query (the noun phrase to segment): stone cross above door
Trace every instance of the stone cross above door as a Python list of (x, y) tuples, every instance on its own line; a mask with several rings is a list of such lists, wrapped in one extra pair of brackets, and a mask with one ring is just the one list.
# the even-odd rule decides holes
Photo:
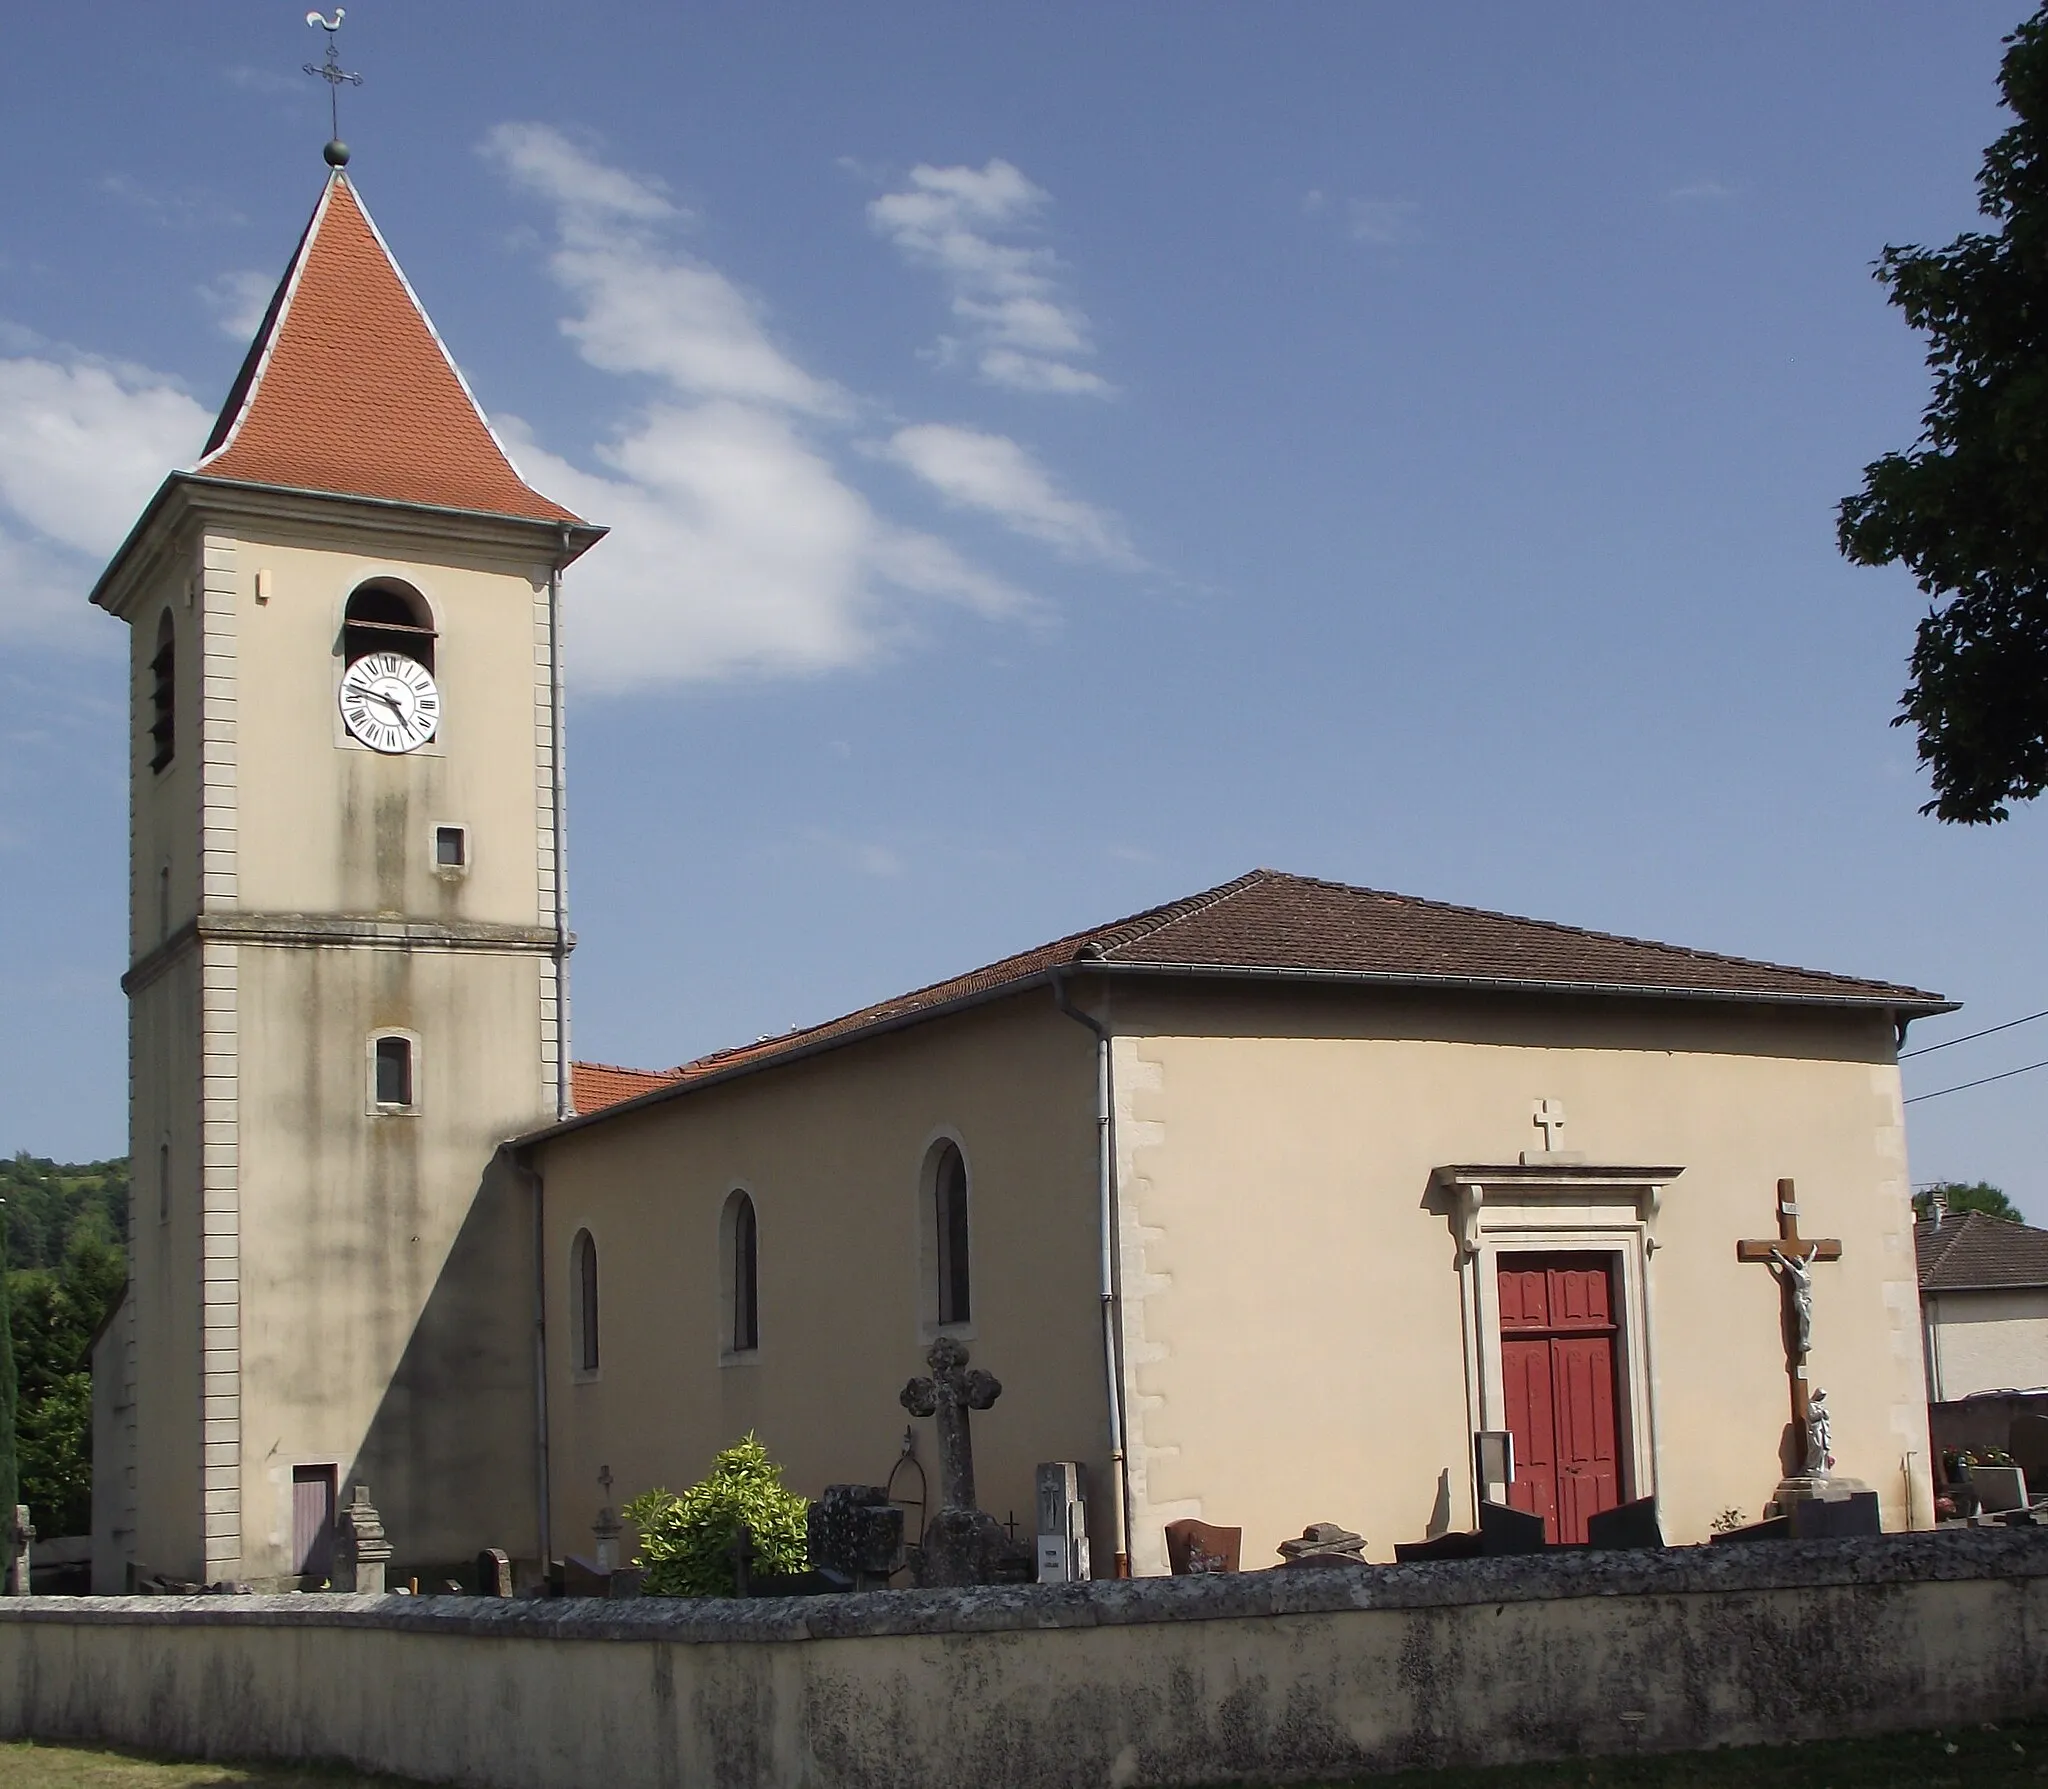
[(1555, 1153), (1559, 1148), (1558, 1133), (1562, 1132), (1566, 1122), (1565, 1110), (1561, 1101), (1544, 1098), (1535, 1102), (1533, 1109), (1533, 1124), (1542, 1130), (1544, 1139), (1543, 1148), (1546, 1153)]

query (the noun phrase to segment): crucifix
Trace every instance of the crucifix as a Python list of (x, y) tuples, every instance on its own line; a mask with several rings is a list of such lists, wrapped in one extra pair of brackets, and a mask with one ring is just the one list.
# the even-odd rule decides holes
[(1563, 1130), (1566, 1120), (1562, 1102), (1544, 1098), (1535, 1103), (1533, 1110), (1533, 1123), (1543, 1131), (1545, 1152), (1555, 1152), (1558, 1146), (1557, 1133)]
[(932, 1374), (908, 1381), (899, 1400), (913, 1416), (936, 1418), (942, 1484), (941, 1508), (973, 1511), (977, 1505), (968, 1410), (988, 1410), (1002, 1393), (999, 1380), (982, 1369), (966, 1370), (968, 1351), (957, 1338), (943, 1334), (934, 1341), (926, 1357)]
[(1748, 1239), (1737, 1242), (1738, 1261), (1768, 1265), (1783, 1292), (1786, 1361), (1794, 1426), (1803, 1440), (1810, 1437), (1814, 1412), (1807, 1379), (1807, 1360), (1812, 1334), (1813, 1300), (1812, 1267), (1816, 1261), (1834, 1262), (1841, 1259), (1844, 1245), (1837, 1239), (1807, 1239), (1800, 1234), (1794, 1180), (1780, 1179), (1777, 1184), (1777, 1237), (1770, 1239)]
[[(317, 11), (307, 12), (306, 19), (307, 26), (321, 28), (327, 33), (324, 63), (303, 65), (304, 71), (329, 83), (332, 138), (331, 149), (340, 147), (338, 120), (338, 88), (343, 84), (361, 87), (363, 80), (361, 74), (343, 70), (340, 65), (336, 36), (345, 18), (345, 9), (337, 6), (331, 21)], [(343, 165), (347, 159), (345, 151), (336, 166)]]

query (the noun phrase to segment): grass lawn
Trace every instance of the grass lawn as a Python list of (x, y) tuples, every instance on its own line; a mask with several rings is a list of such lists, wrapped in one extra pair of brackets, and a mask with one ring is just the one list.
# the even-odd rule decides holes
[[(2048, 1789), (2048, 1726), (2006, 1724), (1886, 1738), (1434, 1772), (1421, 1771), (1360, 1779), (1319, 1789)], [(0, 1744), (0, 1789), (415, 1789), (397, 1779), (361, 1775), (342, 1768), (313, 1765), (234, 1765), (157, 1759), (130, 1752), (30, 1743)]]
[(1321, 1789), (1533, 1789), (2048, 1789), (2048, 1725), (2007, 1724), (1861, 1740), (1835, 1741), (1634, 1757), (1620, 1756), (1531, 1765), (1411, 1772), (1357, 1779)]
[(253, 1789), (415, 1789), (396, 1778), (362, 1775), (341, 1767), (313, 1765), (226, 1764), (155, 1758), (132, 1752), (29, 1742), (0, 1743), (0, 1789), (212, 1789), (246, 1785)]

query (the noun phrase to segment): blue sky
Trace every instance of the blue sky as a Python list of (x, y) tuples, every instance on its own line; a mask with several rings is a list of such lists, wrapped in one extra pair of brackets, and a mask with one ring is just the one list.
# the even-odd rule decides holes
[[(1868, 277), (1879, 247), (1968, 228), (2012, 1), (1799, 6), (1207, 4), (512, 6), (360, 0), (344, 27), (344, 120), (360, 190), (486, 405), (540, 485), (616, 528), (571, 581), (571, 827), (578, 1054), (652, 1066), (812, 1020), (1262, 865), (1939, 989), (1969, 1005), (1915, 1044), (2048, 1008), (2048, 811), (1969, 833), (1929, 822), (1909, 738), (1889, 728), (1919, 600), (1905, 576), (1849, 569), (1833, 551), (1833, 507), (1872, 456), (1911, 441), (1927, 386), (1919, 348)], [(117, 4), (19, 10), (0, 82), (0, 148), (10, 167), (0, 264), (0, 1147), (76, 1158), (124, 1146), (124, 706), (118, 625), (83, 605), (94, 571), (165, 468), (191, 456), (319, 189), (326, 106), (302, 5), (236, 0), (177, 10)], [(1911, 1108), (1914, 1177), (1993, 1178), (2048, 1222), (2048, 1070)], [(1912, 1094), (2048, 1057), (2048, 1020), (1907, 1065)]]

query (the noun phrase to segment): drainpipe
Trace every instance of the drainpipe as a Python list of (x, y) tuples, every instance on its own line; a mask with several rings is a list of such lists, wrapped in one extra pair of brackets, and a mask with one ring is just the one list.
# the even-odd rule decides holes
[(535, 1385), (535, 1484), (541, 1577), (547, 1579), (552, 1553), (549, 1453), (550, 1446), (545, 1323), (545, 1242), (543, 1177), (527, 1161), (523, 1153), (507, 1148), (500, 1153), (512, 1171), (526, 1180), (532, 1195), (534, 1264), (533, 1269), (533, 1338)]
[(1130, 1578), (1130, 1493), (1125, 1446), (1116, 1243), (1117, 1229), (1112, 1069), (1109, 1031), (1096, 1018), (1072, 1004), (1062, 972), (1056, 965), (1051, 972), (1051, 985), (1057, 1007), (1067, 1017), (1085, 1026), (1095, 1036), (1097, 1061), (1098, 1206), (1100, 1262), (1100, 1304), (1111, 1457), (1114, 1542), (1113, 1577)]
[(560, 596), (562, 569), (571, 549), (570, 527), (565, 523), (560, 525), (558, 558), (550, 567), (548, 586), (548, 640), (550, 673), (551, 755), (550, 823), (554, 874), (554, 932), (553, 947), (557, 1065), (556, 1083), (557, 1119), (570, 1117), (574, 1109), (569, 1024), (568, 958), (570, 949), (566, 900), (564, 715), (560, 628)]

